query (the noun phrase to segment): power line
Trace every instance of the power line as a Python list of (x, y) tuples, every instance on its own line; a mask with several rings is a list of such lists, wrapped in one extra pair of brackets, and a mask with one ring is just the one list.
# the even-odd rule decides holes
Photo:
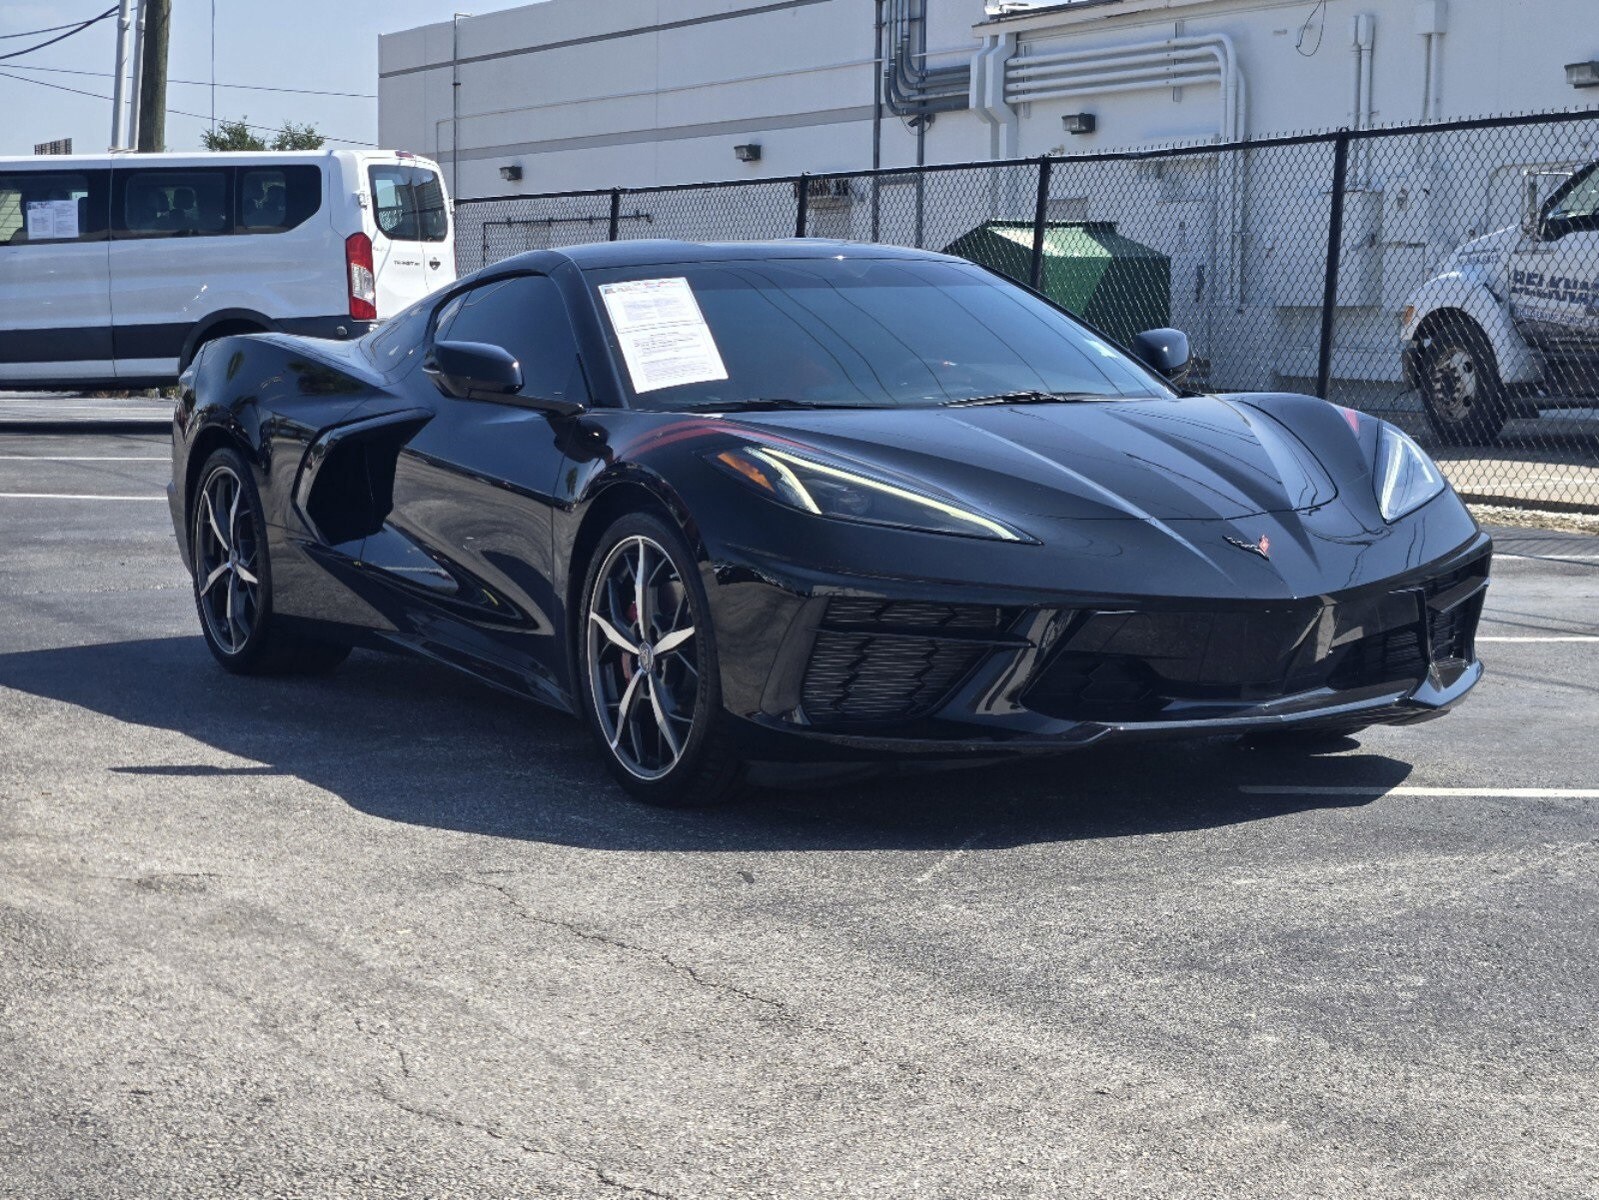
[[(14, 74), (7, 70), (0, 70), (0, 78), (9, 79), (108, 102), (113, 99), (109, 96)], [(377, 144), (355, 139), (342, 138), (319, 132), (327, 141), (343, 144), (375, 148)], [(287, 129), (261, 126), (241, 120), (236, 122), (253, 131), (267, 133), (289, 133)], [(166, 111), (170, 114), (188, 117), (209, 123), (211, 118), (207, 115), (169, 107)]]
[(0, 34), (0, 40), (12, 40), (43, 35), (68, 29), (75, 28), (76, 22), (52, 27), (8, 34)]
[[(219, 81), (214, 86), (220, 89), (243, 90), (324, 97), (361, 99), (368, 100), (377, 98), (375, 94), (345, 92), (260, 85), (248, 85), (224, 83)], [(13, 64), (7, 69), (101, 78), (113, 78), (113, 73), (78, 69), (44, 67), (25, 64)], [(209, 87), (213, 86), (209, 80), (168, 79), (169, 84)]]
[(29, 47), (0, 56), (0, 62), (29, 54), (66, 40), (109, 18), (118, 12), (120, 6), (114, 5), (103, 13), (72, 27), (68, 31), (48, 40)]

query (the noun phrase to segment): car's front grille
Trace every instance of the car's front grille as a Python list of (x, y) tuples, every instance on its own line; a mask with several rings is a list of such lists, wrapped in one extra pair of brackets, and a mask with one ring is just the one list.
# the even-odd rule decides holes
[(1338, 691), (1398, 682), (1419, 682), (1426, 673), (1427, 662), (1418, 625), (1370, 635), (1354, 642), (1343, 649), (1327, 679), (1327, 686)]
[(1030, 710), (1061, 719), (1106, 722), (1148, 721), (1241, 709), (1270, 700), (1323, 689), (1346, 692), (1421, 684), (1431, 664), (1456, 669), (1472, 654), (1472, 639), (1481, 612), (1487, 555), (1417, 585), (1330, 602), (1311, 600), (1270, 605), (1170, 611), (1081, 611), (1021, 699)]
[(1007, 610), (990, 606), (843, 597), (829, 600), (825, 623), (832, 628), (860, 626), (960, 631), (992, 631), (1001, 627), (1006, 618)]
[(844, 723), (899, 723), (918, 719), (936, 711), (993, 647), (982, 635), (999, 635), (1015, 617), (1015, 611), (991, 606), (836, 597), (829, 602), (822, 626), (815, 638), (802, 689), (802, 703), (807, 719), (820, 726)]

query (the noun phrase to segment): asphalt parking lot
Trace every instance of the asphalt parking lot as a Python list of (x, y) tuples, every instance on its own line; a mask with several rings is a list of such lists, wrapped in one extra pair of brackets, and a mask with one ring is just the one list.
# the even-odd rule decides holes
[(214, 667), (203, 648), (163, 502), (167, 445), (156, 435), (0, 434), (0, 1195), (24, 1197), (312, 1196), (1573, 1197), (1599, 1195), (1599, 537), (1504, 530), (1481, 648), (1490, 675), (1463, 709), (1436, 724), (1370, 732), (1319, 758), (1211, 741), (759, 798), (732, 811), (660, 813), (621, 800), (575, 723), (404, 659), (361, 653), (326, 680), (238, 680)]

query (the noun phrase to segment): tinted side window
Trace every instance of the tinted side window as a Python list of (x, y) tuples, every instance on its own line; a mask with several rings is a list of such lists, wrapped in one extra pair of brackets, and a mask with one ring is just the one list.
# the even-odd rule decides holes
[(391, 240), (437, 242), (447, 240), (449, 225), (442, 185), (436, 174), (426, 169), (402, 166), (375, 166), (368, 169), (378, 230)]
[[(545, 276), (523, 276), (493, 283), (467, 293), (444, 308), (435, 337), (439, 340), (487, 343), (505, 348), (520, 361), (524, 378), (523, 394), (548, 399), (567, 398), (568, 389), (582, 389), (582, 374), (577, 370), (578, 350), (563, 298), (557, 285)], [(587, 402), (586, 395), (569, 397)]]
[(320, 210), (323, 200), (323, 184), (321, 168), (313, 165), (294, 165), (279, 167), (238, 167), (236, 194), (237, 217), (236, 228), (242, 234), (261, 234), (282, 233), (302, 225)]
[(119, 172), (115, 200), (116, 230), (119, 237), (150, 238), (185, 236), (216, 236), (232, 233), (231, 170), (227, 168), (206, 169), (142, 170)]
[(109, 172), (44, 171), (0, 175), (0, 246), (104, 241), (107, 236), (108, 192)]

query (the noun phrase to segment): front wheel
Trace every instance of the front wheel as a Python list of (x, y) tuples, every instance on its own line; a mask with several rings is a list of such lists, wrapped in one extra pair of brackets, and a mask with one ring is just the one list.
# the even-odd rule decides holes
[(272, 610), (272, 580), (263, 507), (250, 468), (238, 451), (226, 447), (213, 453), (204, 463), (191, 505), (191, 545), (194, 567), (194, 595), (203, 635), (210, 651), (224, 668), (236, 674), (319, 673), (333, 669), (349, 655), (349, 646), (313, 639), (283, 627)]
[(586, 719), (614, 776), (632, 796), (652, 804), (679, 808), (731, 801), (742, 790), (745, 766), (729, 746), (722, 725), (717, 656), (708, 603), (693, 556), (678, 530), (652, 515), (640, 513), (622, 517), (604, 533), (588, 568), (576, 638)]
[(1509, 415), (1506, 407), (1494, 352), (1480, 328), (1467, 318), (1446, 319), (1433, 336), (1424, 361), (1422, 397), (1432, 429), (1446, 445), (1490, 445), (1496, 441)]

